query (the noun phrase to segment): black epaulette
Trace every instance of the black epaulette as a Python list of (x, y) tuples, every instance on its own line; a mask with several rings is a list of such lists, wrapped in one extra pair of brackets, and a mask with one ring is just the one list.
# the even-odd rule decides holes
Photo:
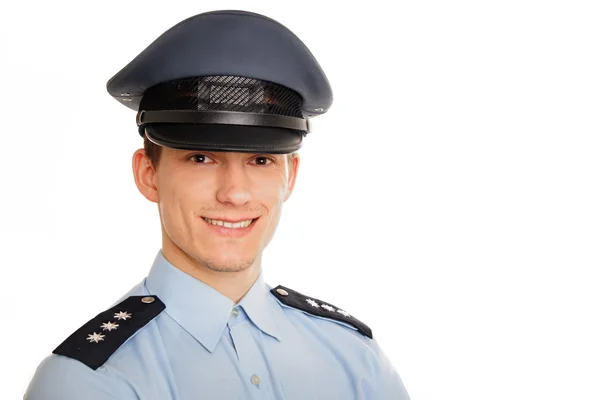
[(331, 304), (315, 298), (306, 296), (300, 293), (280, 285), (270, 291), (283, 303), (291, 307), (296, 308), (314, 315), (343, 322), (355, 327), (360, 333), (372, 339), (373, 337), (372, 331), (368, 326), (345, 311)]
[(140, 329), (146, 325), (165, 309), (164, 303), (157, 296), (131, 296), (112, 308), (99, 314), (72, 334), (52, 352), (56, 354), (63, 355), (80, 361), (95, 370), (104, 364), (108, 359), (123, 343)]

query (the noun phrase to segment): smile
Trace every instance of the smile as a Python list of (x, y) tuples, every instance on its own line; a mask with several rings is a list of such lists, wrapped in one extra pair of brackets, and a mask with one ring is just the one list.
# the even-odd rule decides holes
[(235, 222), (234, 223), (220, 220), (211, 219), (204, 217), (201, 218), (211, 225), (226, 227), (225, 228), (239, 229), (244, 228), (245, 228), (251, 225), (257, 218), (253, 219), (251, 219)]

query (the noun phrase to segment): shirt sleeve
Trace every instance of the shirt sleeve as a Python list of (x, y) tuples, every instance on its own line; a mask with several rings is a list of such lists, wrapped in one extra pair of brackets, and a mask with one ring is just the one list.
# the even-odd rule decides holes
[(94, 370), (79, 361), (60, 355), (52, 354), (43, 360), (37, 369), (29, 385), (23, 398), (25, 400), (139, 400), (134, 390), (122, 379), (117, 375), (112, 373), (104, 366)]
[(372, 339), (372, 345), (378, 359), (379, 367), (380, 365), (379, 372), (377, 379), (376, 390), (377, 396), (373, 399), (382, 400), (411, 400), (398, 373), (379, 344), (375, 339)]

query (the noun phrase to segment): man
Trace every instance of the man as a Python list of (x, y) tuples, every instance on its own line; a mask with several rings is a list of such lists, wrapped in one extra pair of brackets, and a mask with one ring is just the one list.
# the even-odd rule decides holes
[(173, 399), (409, 399), (403, 383), (376, 341), (370, 328), (341, 308), (283, 286), (271, 287), (264, 282), (260, 256), (275, 232), (283, 204), (292, 193), (299, 168), (298, 148), (309, 129), (308, 118), (325, 113), (332, 102), (331, 88), (320, 66), (302, 42), (288, 29), (267, 17), (242, 11), (217, 11), (194, 16), (169, 29), (109, 81), (108, 93), (137, 112), (137, 123), (145, 146), (133, 154), (133, 173), (138, 190), (150, 201), (157, 203), (162, 227), (162, 246), (147, 277), (113, 306), (92, 319), (63, 342), (40, 364), (24, 398), (28, 400), (81, 399), (89, 400), (116, 399), (168, 400)]

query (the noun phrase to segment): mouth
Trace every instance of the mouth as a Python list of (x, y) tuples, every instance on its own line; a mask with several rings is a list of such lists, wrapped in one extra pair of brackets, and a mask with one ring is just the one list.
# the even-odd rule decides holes
[(230, 230), (244, 230), (254, 225), (257, 220), (260, 217), (254, 218), (235, 220), (224, 220), (212, 219), (205, 217), (201, 217), (206, 223), (210, 225), (215, 227), (222, 228)]

